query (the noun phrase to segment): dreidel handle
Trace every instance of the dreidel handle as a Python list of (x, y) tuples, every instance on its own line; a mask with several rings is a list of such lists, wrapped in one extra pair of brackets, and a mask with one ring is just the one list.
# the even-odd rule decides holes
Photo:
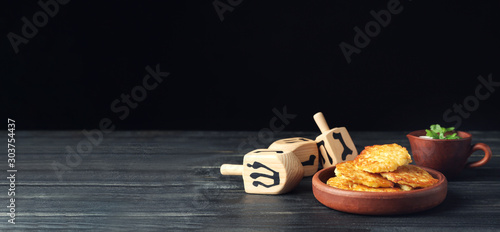
[(321, 132), (322, 133), (328, 132), (330, 129), (324, 116), (322, 112), (317, 112), (313, 117), (315, 121)]
[(243, 165), (224, 164), (223, 164), (220, 169), (221, 174), (224, 175), (239, 175), (239, 176), (243, 175)]

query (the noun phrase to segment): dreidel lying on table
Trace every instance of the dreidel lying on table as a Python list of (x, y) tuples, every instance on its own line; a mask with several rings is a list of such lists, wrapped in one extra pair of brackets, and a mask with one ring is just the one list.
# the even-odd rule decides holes
[(242, 165), (223, 164), (220, 169), (222, 175), (240, 175), (243, 177), (245, 192), (255, 194), (282, 194), (290, 191), (296, 187), (303, 177), (303, 167), (299, 160), (293, 152), (267, 149), (257, 149), (245, 154)]
[(276, 150), (289, 151), (293, 152), (297, 157), (301, 163), (304, 169), (304, 176), (312, 176), (317, 172), (318, 168), (318, 147), (316, 141), (307, 138), (297, 137), (289, 138), (278, 140), (274, 142), (270, 145), (268, 149)]
[(330, 167), (344, 161), (353, 160), (358, 154), (354, 144), (350, 136), (345, 127), (341, 127), (330, 129), (322, 113), (318, 111), (313, 117), (320, 130), (322, 134), (317, 137), (316, 140), (320, 154), (321, 162), (324, 168)]

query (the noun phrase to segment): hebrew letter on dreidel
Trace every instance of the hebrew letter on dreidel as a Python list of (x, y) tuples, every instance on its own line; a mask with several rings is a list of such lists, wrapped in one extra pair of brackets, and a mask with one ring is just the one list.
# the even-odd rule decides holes
[(302, 165), (305, 166), (310, 166), (314, 165), (314, 163), (316, 160), (316, 156), (312, 155), (310, 155), (309, 160), (301, 162)]
[(269, 149), (288, 151), (292, 151), (296, 155), (303, 166), (304, 170), (304, 176), (312, 176), (317, 172), (318, 168), (318, 149), (316, 141), (307, 138), (299, 137), (295, 137), (293, 138), (289, 138), (278, 140), (273, 143), (269, 146)]
[(334, 163), (332, 156), (328, 152), (326, 149), (324, 143), (326, 143), (322, 140), (317, 143), (318, 149), (320, 153), (320, 158), (322, 165), (325, 165), (326, 159), (327, 159), (329, 163)]
[(268, 149), (258, 149), (248, 153), (244, 156), (243, 163), (245, 165), (237, 165), (223, 164), (220, 169), (222, 175), (242, 175), (244, 183), (244, 188), (247, 193), (262, 194), (280, 194), (288, 192), (297, 186), (303, 176), (303, 168), (300, 162), (294, 153), (289, 151), (274, 150)]
[(273, 174), (274, 175), (270, 175), (259, 173), (251, 173), (250, 176), (251, 178), (256, 179), (260, 177), (266, 177), (274, 180), (273, 184), (269, 185), (263, 184), (262, 182), (258, 181), (254, 181), (253, 184), (255, 186), (261, 185), (267, 188), (274, 186), (279, 185), (280, 182), (279, 173), (273, 170), (259, 162), (256, 161), (252, 164), (254, 165), (248, 164), (247, 165), (247, 166), (255, 169), (264, 168), (272, 172)]
[(339, 140), (343, 148), (342, 155), (341, 153), (341, 158), (344, 162), (346, 160), (347, 156), (353, 154), (353, 151), (346, 145), (344, 140), (341, 134), (342, 133), (333, 133), (333, 138)]
[(337, 163), (349, 160), (353, 160), (358, 154), (354, 144), (350, 136), (345, 127), (336, 128), (330, 129), (322, 113), (318, 111), (313, 117), (315, 121), (320, 129), (322, 134), (315, 139), (318, 144), (318, 148), (321, 154), (321, 161), (324, 168), (330, 167), (336, 165)]

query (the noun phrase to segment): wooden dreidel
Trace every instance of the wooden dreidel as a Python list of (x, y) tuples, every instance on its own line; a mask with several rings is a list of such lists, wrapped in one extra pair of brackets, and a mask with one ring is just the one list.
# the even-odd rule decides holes
[(316, 140), (320, 154), (320, 158), (323, 166), (325, 168), (333, 166), (341, 162), (349, 160), (353, 160), (358, 154), (354, 144), (350, 136), (345, 127), (341, 127), (330, 129), (322, 113), (318, 111), (313, 117), (320, 130), (322, 134), (317, 137)]
[(276, 150), (289, 151), (293, 152), (297, 157), (301, 163), (304, 169), (304, 176), (311, 176), (315, 174), (318, 170), (318, 147), (316, 141), (307, 138), (297, 137), (289, 138), (278, 140), (274, 142), (270, 145), (268, 149)]
[(290, 191), (297, 186), (303, 177), (303, 168), (301, 163), (293, 152), (287, 151), (264, 149), (257, 149), (245, 154), (242, 165), (223, 164), (220, 169), (222, 175), (241, 175), (243, 178), (245, 191), (248, 193), (257, 194), (282, 194)]

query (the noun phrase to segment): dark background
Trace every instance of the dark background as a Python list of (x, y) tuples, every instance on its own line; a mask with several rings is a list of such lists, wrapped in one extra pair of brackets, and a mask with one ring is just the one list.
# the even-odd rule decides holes
[[(367, 23), (374, 20), (369, 11), (386, 10), (388, 1), (258, 1), (244, 0), (231, 11), (224, 12), (222, 22), (211, 1), (81, 1), (73, 0), (60, 8), (27, 44), (21, 44), (16, 55), (6, 35), (11, 32), (21, 35), (22, 16), (32, 21), (33, 14), (42, 10), (36, 1), (9, 1), (0, 8), (1, 41), (0, 66), (2, 114), (16, 120), (17, 129), (40, 129), (47, 130), (97, 128), (102, 117), (111, 119), (118, 129), (209, 130), (259, 130), (267, 127), (274, 116), (273, 108), (296, 115), (284, 130), (318, 130), (311, 116), (320, 110), (324, 113), (331, 127), (345, 126), (350, 130), (410, 130), (423, 129), (434, 123), (452, 127), (457, 122), (443, 119), (444, 112), (474, 95), (476, 87), (482, 83), (476, 77), (492, 75), (494, 81), (500, 82), (499, 61), (499, 1), (445, 2), (401, 0), (402, 12), (392, 16), (389, 24), (380, 31), (360, 53), (351, 55), (352, 61), (349, 65), (338, 45), (343, 41), (354, 46), (355, 27), (364, 28)], [(141, 84), (148, 65), (154, 68), (159, 63), (161, 71), (171, 73), (156, 89), (147, 92), (147, 98), (124, 119), (110, 109), (111, 102)], [(461, 122), (461, 130), (500, 130), (500, 87), (495, 91)]]

